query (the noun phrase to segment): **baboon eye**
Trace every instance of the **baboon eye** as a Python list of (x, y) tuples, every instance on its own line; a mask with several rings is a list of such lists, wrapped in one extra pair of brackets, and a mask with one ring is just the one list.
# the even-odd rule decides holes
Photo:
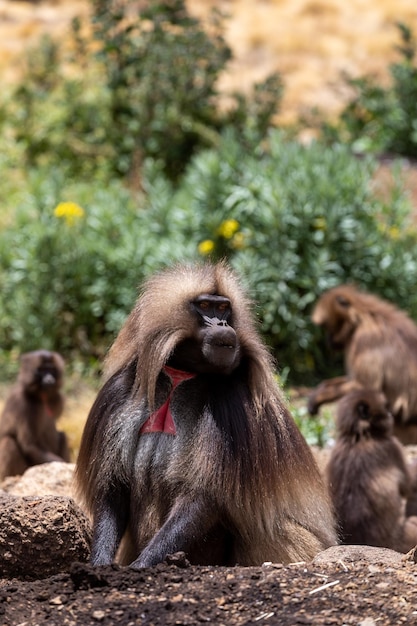
[(226, 318), (230, 315), (231, 307), (230, 302), (226, 297), (214, 295), (205, 294), (197, 297), (192, 303), (198, 313), (205, 317), (216, 318), (216, 317), (222, 320)]
[(357, 407), (357, 411), (360, 418), (365, 420), (369, 420), (370, 419), (370, 415), (369, 408), (368, 404), (364, 402), (360, 402)]
[(343, 308), (347, 308), (350, 307), (350, 302), (348, 299), (341, 295), (337, 295), (336, 298), (337, 303), (343, 307)]

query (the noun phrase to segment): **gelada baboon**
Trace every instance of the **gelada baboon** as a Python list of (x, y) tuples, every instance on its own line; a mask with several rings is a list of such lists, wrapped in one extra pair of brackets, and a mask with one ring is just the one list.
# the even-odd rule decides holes
[(382, 393), (370, 390), (361, 389), (349, 393), (340, 400), (337, 409), (337, 438), (327, 466), (328, 482), (334, 505), (343, 543), (388, 547), (405, 553), (417, 544), (417, 517), (405, 518), (405, 499), (410, 492), (411, 480), (401, 444), (393, 435), (393, 418), (387, 407), (386, 399)]
[(342, 285), (326, 291), (319, 299), (313, 311), (312, 320), (315, 324), (323, 327), (327, 335), (331, 347), (344, 353), (346, 375), (324, 381), (313, 390), (308, 399), (308, 409), (311, 414), (316, 414), (322, 404), (337, 400), (353, 389), (368, 388), (383, 392), (387, 399), (389, 407), (394, 417), (396, 426), (395, 434), (405, 443), (410, 442), (417, 423), (417, 327), (407, 315), (392, 304), (372, 295), (360, 291), (352, 285)]
[(58, 353), (43, 350), (25, 353), (21, 357), (20, 368), (17, 379), (8, 396), (0, 419), (0, 479), (13, 475), (20, 475), (31, 466), (53, 461), (69, 461), (69, 452), (65, 433), (56, 430), (56, 420), (62, 414), (64, 398), (61, 391), (64, 369), (64, 361)]
[(411, 516), (417, 516), (417, 461), (415, 458), (409, 465), (409, 469), (411, 477), (411, 489), (409, 495), (407, 499), (406, 510), (406, 515)]
[(80, 490), (93, 516), (92, 564), (111, 564), (123, 537), (118, 562), (137, 568), (154, 565), (181, 550), (193, 564), (259, 564), (266, 560), (286, 562), (311, 558), (319, 551), (337, 542), (328, 494), (309, 449), (283, 403), (269, 355), (258, 336), (251, 313), (252, 307), (231, 270), (224, 263), (214, 265), (176, 266), (150, 278), (108, 355), (106, 380), (90, 412), (82, 439), (76, 473)]

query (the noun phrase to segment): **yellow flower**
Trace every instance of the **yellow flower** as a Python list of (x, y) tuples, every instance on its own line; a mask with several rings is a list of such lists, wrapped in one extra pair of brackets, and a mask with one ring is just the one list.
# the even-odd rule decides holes
[(245, 242), (245, 237), (244, 233), (240, 232), (237, 232), (233, 237), (230, 243), (230, 246), (234, 249), (239, 250), (243, 248), (244, 248)]
[(215, 245), (213, 241), (209, 239), (207, 239), (203, 241), (198, 245), (198, 251), (202, 256), (206, 256), (213, 252)]
[(395, 240), (399, 238), (400, 234), (399, 228), (395, 226), (393, 226), (388, 229), (388, 234), (391, 239)]
[(327, 224), (325, 218), (319, 217), (314, 220), (313, 225), (316, 230), (320, 230), (322, 231), (326, 230), (327, 226)]
[(84, 209), (77, 204), (73, 202), (61, 202), (55, 207), (54, 211), (54, 215), (59, 218), (65, 220), (67, 225), (71, 226), (78, 220), (84, 217), (85, 213)]
[(217, 234), (222, 237), (226, 239), (231, 239), (236, 232), (239, 228), (239, 222), (234, 219), (229, 219), (223, 221), (220, 225), (217, 230)]

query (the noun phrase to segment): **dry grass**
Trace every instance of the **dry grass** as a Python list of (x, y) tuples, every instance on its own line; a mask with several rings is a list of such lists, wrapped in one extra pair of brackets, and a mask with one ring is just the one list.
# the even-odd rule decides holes
[(79, 384), (78, 389), (74, 385), (74, 381), (71, 381), (71, 388), (67, 391), (64, 412), (59, 420), (57, 425), (59, 429), (64, 431), (67, 435), (71, 452), (71, 459), (74, 463), (77, 458), (82, 434), (89, 411), (94, 401), (97, 391), (94, 387), (86, 384)]
[[(280, 71), (285, 83), (285, 93), (280, 121), (294, 121), (300, 113), (313, 106), (319, 107), (331, 115), (337, 114), (347, 95), (341, 76), (342, 70), (357, 76), (366, 73), (376, 74), (381, 80), (387, 79), (387, 64), (396, 58), (394, 47), (399, 41), (395, 21), (404, 21), (417, 31), (417, 3), (413, 0), (351, 0), (347, 2), (340, 0), (188, 0), (189, 7), (197, 16), (205, 18), (211, 8), (216, 7), (229, 16), (226, 25), (226, 37), (234, 52), (235, 59), (221, 81), (221, 87), (246, 89), (272, 71)], [(33, 44), (41, 32), (50, 32), (61, 38), (69, 21), (74, 15), (88, 12), (89, 0), (46, 0), (35, 3), (0, 0), (0, 75), (7, 80), (16, 78), (19, 73), (22, 49)]]
[(340, 0), (246, 0), (225, 1), (189, 0), (190, 7), (200, 16), (205, 16), (210, 7), (217, 6), (231, 15), (227, 29), (227, 38), (234, 51), (236, 58), (222, 82), (226, 86), (249, 87), (253, 81), (261, 79), (271, 71), (278, 70), (285, 80), (285, 91), (281, 119), (285, 121), (292, 121), (304, 110), (314, 106), (321, 107), (330, 114), (336, 114), (347, 95), (341, 80), (342, 70), (357, 76), (366, 72), (372, 73), (384, 80), (387, 75), (387, 64), (396, 58), (394, 46), (399, 41), (395, 21), (405, 21), (417, 30), (417, 3), (413, 0), (351, 0), (347, 2)]

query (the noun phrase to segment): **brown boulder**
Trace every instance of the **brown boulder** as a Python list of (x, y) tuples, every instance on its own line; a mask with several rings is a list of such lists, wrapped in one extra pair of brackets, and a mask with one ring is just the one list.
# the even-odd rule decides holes
[(0, 493), (0, 577), (7, 578), (38, 579), (69, 570), (71, 563), (75, 561), (84, 561), (88, 560), (91, 535), (90, 525), (85, 515), (71, 498), (60, 496), (28, 496), (22, 497)]

